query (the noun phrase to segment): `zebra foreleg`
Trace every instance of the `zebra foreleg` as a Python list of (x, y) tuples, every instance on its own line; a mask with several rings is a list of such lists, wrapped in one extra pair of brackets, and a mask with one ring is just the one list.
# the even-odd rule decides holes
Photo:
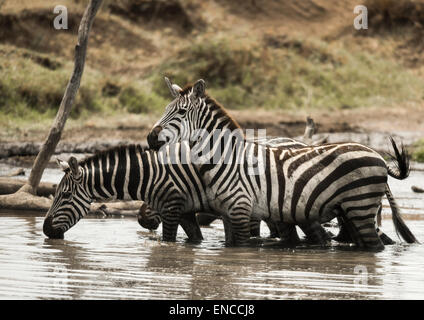
[(300, 243), (300, 239), (297, 233), (296, 226), (293, 224), (286, 223), (281, 221), (276, 223), (276, 224), (280, 238), (281, 239), (280, 244), (285, 247), (288, 246), (290, 247), (298, 245)]
[(277, 229), (277, 224), (271, 220), (266, 220), (268, 221), (265, 221), (270, 231), (269, 239), (270, 238), (278, 238), (279, 236), (278, 227)]
[(261, 220), (257, 218), (252, 217), (250, 221), (250, 236), (253, 237), (259, 237), (260, 235), (260, 226)]
[(199, 242), (204, 239), (203, 238), (201, 230), (198, 222), (195, 213), (185, 213), (187, 214), (182, 214), (180, 218), (180, 224), (184, 231), (188, 237), (188, 241), (191, 242)]
[(162, 223), (162, 237), (163, 241), (175, 242), (179, 223), (180, 223), (181, 217), (181, 212), (170, 211), (166, 211), (161, 213)]
[(235, 246), (235, 241), (234, 232), (232, 226), (232, 224), (230, 218), (226, 215), (222, 215), (222, 219), (224, 227), (225, 237), (225, 245), (228, 246)]
[(337, 217), (338, 223), (340, 229), (339, 232), (336, 237), (333, 238), (333, 241), (334, 240), (341, 243), (350, 243), (354, 242), (354, 240), (351, 235), (352, 230), (348, 230), (350, 229), (344, 220), (343, 217)]
[[(250, 221), (250, 236), (253, 237), (260, 237), (260, 228), (261, 220), (257, 218), (252, 217)], [(265, 221), (270, 231), (269, 239), (270, 238), (276, 238), (279, 236), (277, 227), (275, 223), (270, 220)]]
[(251, 209), (248, 209), (244, 204), (243, 206), (235, 204), (228, 212), (228, 217), (231, 222), (232, 235), (234, 238), (234, 246), (244, 246), (248, 245), (250, 236), (250, 215)]
[(328, 246), (331, 239), (331, 237), (325, 229), (316, 221), (311, 221), (310, 223), (304, 224), (299, 225), (299, 226), (306, 236), (306, 242), (310, 244), (317, 244), (323, 246)]

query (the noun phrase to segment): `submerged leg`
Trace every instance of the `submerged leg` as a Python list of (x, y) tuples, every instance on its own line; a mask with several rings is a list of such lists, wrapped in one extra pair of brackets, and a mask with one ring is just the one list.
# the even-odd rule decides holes
[(250, 221), (250, 236), (253, 237), (259, 237), (260, 235), (260, 226), (261, 220), (257, 218), (252, 217)]
[(346, 223), (342, 216), (337, 217), (337, 218), (340, 230), (338, 234), (333, 240), (334, 240), (341, 243), (353, 243), (354, 241), (351, 235), (351, 231), (349, 227)]
[(180, 220), (180, 224), (183, 229), (188, 237), (188, 241), (193, 242), (198, 242), (202, 240), (203, 240), (203, 238), (201, 230), (195, 214), (193, 213), (182, 214)]
[(266, 220), (268, 221), (265, 221), (270, 231), (269, 239), (270, 238), (278, 238), (279, 236), (278, 228), (276, 223), (270, 220)]
[(233, 203), (231, 207), (228, 211), (228, 217), (231, 222), (232, 231), (234, 238), (234, 244), (237, 246), (244, 246), (248, 245), (248, 243), (250, 236), (250, 223), (251, 217), (250, 215), (252, 211), (250, 206), (247, 203), (246, 199), (242, 198), (241, 197), (240, 201)]
[(166, 241), (175, 242), (179, 223), (180, 222), (181, 214), (180, 212), (176, 213), (168, 211), (166, 211), (161, 213), (162, 221), (162, 237), (163, 241)]
[(280, 236), (282, 245), (285, 246), (294, 246), (300, 243), (300, 241), (299, 237), (297, 233), (296, 226), (293, 224), (291, 224), (283, 222), (278, 222), (276, 223), (278, 230), (278, 232)]
[(304, 224), (299, 225), (299, 226), (305, 234), (307, 243), (313, 244), (317, 244), (323, 246), (328, 246), (330, 239), (331, 241), (331, 237), (325, 229), (316, 221), (311, 221), (310, 223)]

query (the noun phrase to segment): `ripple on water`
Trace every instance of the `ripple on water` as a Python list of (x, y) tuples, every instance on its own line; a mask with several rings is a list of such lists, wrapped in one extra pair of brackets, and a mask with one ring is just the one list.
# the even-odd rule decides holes
[[(42, 233), (43, 218), (2, 214), (0, 218), (0, 298), (63, 299), (291, 299), (424, 299), (424, 245), (395, 244), (378, 253), (363, 252), (343, 247), (334, 247), (326, 249), (302, 248), (297, 249), (253, 248), (225, 248), (224, 243), (224, 232), (221, 221), (215, 221), (211, 227), (202, 229), (205, 240), (200, 244), (186, 243), (184, 234), (179, 230), (177, 243), (165, 243), (160, 241), (160, 232), (143, 231), (135, 219), (84, 219), (67, 233), (64, 240), (48, 240)], [(410, 192), (410, 185), (423, 183), (424, 173), (414, 173), (410, 182), (390, 180), (392, 190), (407, 219), (407, 224), (420, 240), (424, 242), (424, 196)], [(383, 230), (392, 237), (396, 239), (387, 202), (385, 201), (383, 225)]]

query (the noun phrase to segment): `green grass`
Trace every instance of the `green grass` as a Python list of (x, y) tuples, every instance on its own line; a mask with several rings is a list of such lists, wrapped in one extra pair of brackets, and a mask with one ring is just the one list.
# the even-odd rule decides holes
[[(136, 78), (113, 76), (86, 66), (80, 88), (71, 115), (72, 119), (94, 114), (116, 114), (120, 112), (139, 113), (161, 113), (171, 98), (163, 79), (164, 74), (181, 86), (201, 78), (206, 79), (208, 93), (228, 108), (256, 108), (281, 109), (318, 108), (328, 110), (346, 108), (390, 106), (412, 102), (422, 103), (424, 80), (395, 62), (367, 53), (334, 48), (319, 40), (277, 38), (271, 39), (232, 39), (218, 37), (214, 38), (196, 38), (191, 45), (185, 47), (146, 74)], [(55, 116), (73, 67), (73, 63), (60, 61), (49, 56), (0, 44), (0, 122), (19, 120), (36, 121)]]
[[(39, 121), (43, 119), (50, 119), (54, 117), (58, 109), (73, 68), (73, 62), (62, 63), (49, 56), (22, 49), (18, 49), (8, 46), (0, 45), (0, 124), (12, 121)], [(153, 92), (139, 80), (124, 81), (117, 77), (109, 76), (86, 66), (84, 72), (79, 90), (71, 112), (71, 118), (82, 118), (94, 113), (108, 114), (120, 112), (141, 113), (151, 112), (156, 108), (162, 108), (166, 104), (166, 100)]]
[(268, 108), (289, 108), (294, 109), (306, 107), (311, 108), (351, 108), (373, 106), (386, 106), (413, 101), (422, 101), (423, 80), (394, 62), (362, 52), (348, 52), (342, 49), (332, 49), (325, 43), (319, 41), (295, 40), (297, 41), (284, 40), (278, 48), (272, 48), (258, 41), (247, 44), (236, 39), (200, 40), (180, 51), (178, 55), (153, 71), (151, 78), (154, 91), (161, 95), (167, 95), (162, 76), (167, 75), (174, 82), (180, 85), (202, 78), (206, 80), (210, 94), (226, 107), (235, 108), (263, 107)]

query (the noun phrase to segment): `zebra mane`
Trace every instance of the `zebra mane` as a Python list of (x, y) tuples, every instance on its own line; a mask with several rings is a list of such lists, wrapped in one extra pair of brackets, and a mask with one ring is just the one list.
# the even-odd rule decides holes
[[(208, 95), (209, 94), (205, 93), (205, 101), (208, 106), (213, 110), (218, 110), (219, 115), (228, 119), (231, 125), (230, 125), (229, 129), (233, 130), (236, 129), (241, 129), (241, 127), (238, 122), (234, 119), (222, 105), (213, 98)], [(190, 93), (193, 87), (193, 84), (188, 84), (180, 91), (180, 95), (184, 96)]]
[(98, 152), (79, 161), (79, 165), (83, 165), (93, 161), (95, 162), (97, 161), (104, 156), (109, 154), (112, 153), (125, 154), (127, 149), (128, 150), (132, 150), (142, 152), (149, 150), (147, 147), (143, 147), (142, 145), (138, 144), (131, 144), (127, 145), (121, 145), (109, 148), (110, 149), (103, 150)]

